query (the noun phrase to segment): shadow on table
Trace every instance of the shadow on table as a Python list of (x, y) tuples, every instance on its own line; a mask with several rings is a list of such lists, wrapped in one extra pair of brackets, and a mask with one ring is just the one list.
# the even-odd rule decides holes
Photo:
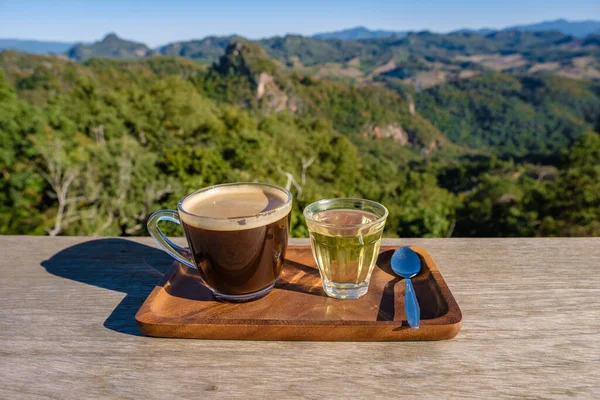
[[(404, 290), (396, 288), (399, 285), (405, 286), (405, 280), (397, 275), (391, 268), (391, 257), (395, 250), (387, 250), (378, 255), (377, 267), (389, 275), (390, 279), (384, 286), (383, 291), (378, 310), (377, 321), (384, 321), (393, 320), (398, 313), (404, 317), (405, 313), (403, 309), (404, 305), (404, 298), (399, 299), (397, 295), (404, 296)], [(421, 320), (427, 320), (436, 318), (441, 316), (448, 311), (448, 307), (432, 277), (429, 269), (423, 256), (419, 255), (422, 267), (420, 272), (412, 280), (413, 286), (419, 306)], [(402, 319), (402, 326), (408, 326), (408, 320)]]
[(137, 311), (149, 294), (169, 268), (173, 261), (166, 253), (155, 248), (124, 239), (98, 239), (68, 247), (40, 264), (49, 272), (54, 275), (106, 289), (126, 293), (125, 297), (104, 322), (106, 328), (122, 333), (141, 336), (142, 334), (136, 326), (135, 315)]

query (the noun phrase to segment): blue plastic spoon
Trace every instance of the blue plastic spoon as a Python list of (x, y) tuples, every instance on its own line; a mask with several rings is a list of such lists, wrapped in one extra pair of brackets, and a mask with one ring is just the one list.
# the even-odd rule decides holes
[(391, 268), (395, 273), (404, 278), (405, 282), (405, 311), (408, 323), (413, 328), (419, 328), (420, 320), (420, 311), (413, 286), (410, 278), (414, 277), (421, 269), (421, 263), (418, 255), (413, 250), (408, 247), (402, 247), (395, 251), (391, 258)]

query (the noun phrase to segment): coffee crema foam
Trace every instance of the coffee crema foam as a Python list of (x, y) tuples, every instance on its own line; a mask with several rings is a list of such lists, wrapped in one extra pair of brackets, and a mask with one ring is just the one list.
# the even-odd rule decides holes
[[(292, 202), (286, 203), (288, 194), (274, 187), (250, 185), (220, 186), (200, 193), (191, 195), (182, 202), (180, 216), (184, 223), (201, 229), (221, 231), (231, 231), (251, 229), (267, 225), (285, 217), (291, 210)], [(267, 213), (264, 215), (256, 215), (261, 213)]]

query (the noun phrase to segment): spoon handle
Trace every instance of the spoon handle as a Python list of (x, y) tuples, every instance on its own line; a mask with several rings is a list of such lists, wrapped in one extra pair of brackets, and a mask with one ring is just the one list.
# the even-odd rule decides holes
[(419, 328), (420, 320), (420, 311), (415, 292), (410, 278), (405, 280), (405, 312), (407, 319), (409, 325), (413, 328)]

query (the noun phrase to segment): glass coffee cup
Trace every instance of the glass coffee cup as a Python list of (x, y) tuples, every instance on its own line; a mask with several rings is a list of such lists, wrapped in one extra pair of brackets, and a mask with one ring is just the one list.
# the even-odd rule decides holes
[[(278, 186), (260, 183), (232, 183), (213, 186), (188, 194), (178, 202), (177, 210), (160, 210), (151, 215), (147, 223), (149, 232), (158, 244), (170, 255), (182, 264), (198, 270), (204, 285), (220, 300), (231, 302), (243, 302), (258, 299), (268, 294), (273, 288), (282, 270), (288, 241), (292, 196), (288, 190)], [(168, 239), (158, 227), (159, 221), (170, 221), (183, 226), (189, 248), (182, 248)]]

